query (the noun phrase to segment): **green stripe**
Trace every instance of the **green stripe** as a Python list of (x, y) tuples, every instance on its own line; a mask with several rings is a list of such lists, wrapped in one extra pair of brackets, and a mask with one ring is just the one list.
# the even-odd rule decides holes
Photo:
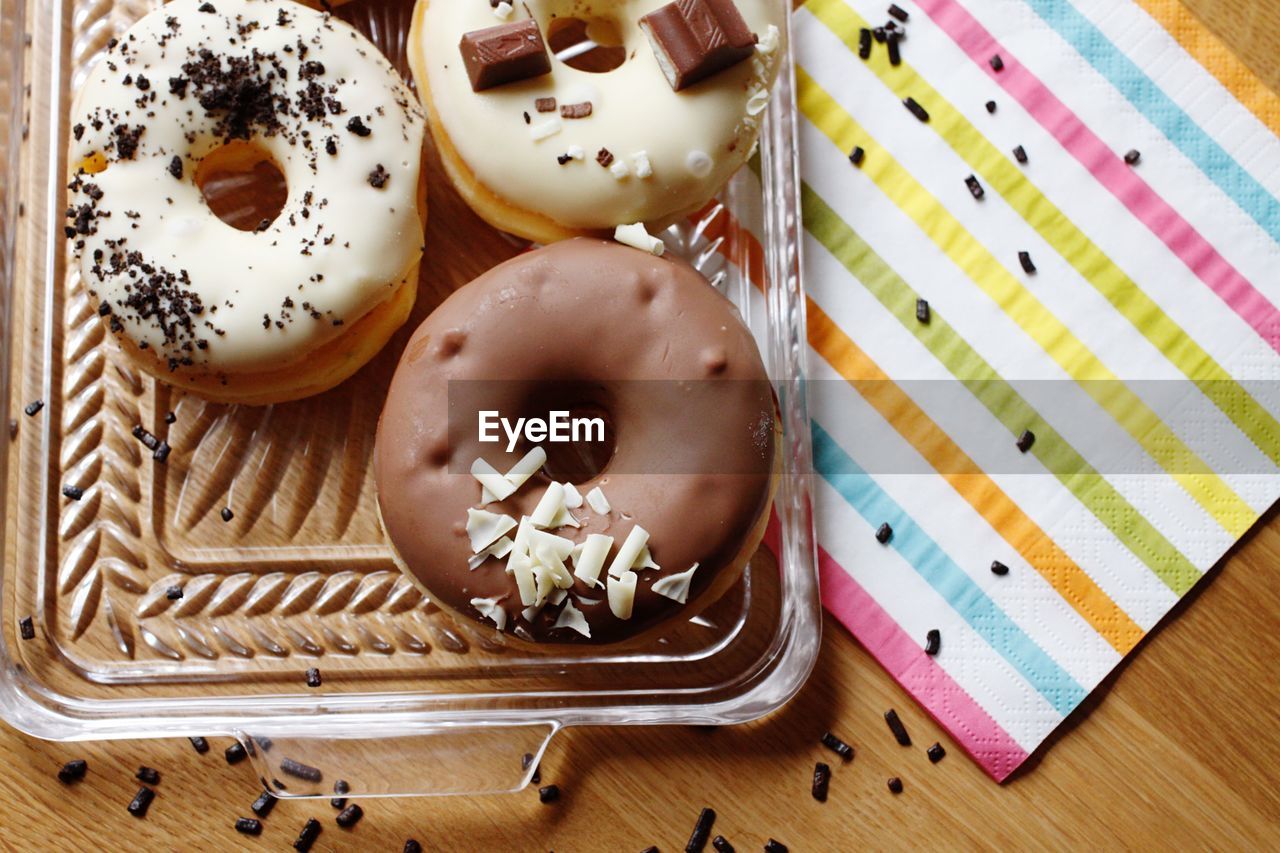
[(1030, 428), (1039, 438), (1030, 451), (1061, 484), (1178, 596), (1186, 593), (1202, 574), (1186, 558), (1016, 392), (934, 309), (927, 325), (915, 321), (916, 296), (910, 287), (806, 182), (801, 185), (804, 226), (843, 266), (975, 396), (1012, 435)]

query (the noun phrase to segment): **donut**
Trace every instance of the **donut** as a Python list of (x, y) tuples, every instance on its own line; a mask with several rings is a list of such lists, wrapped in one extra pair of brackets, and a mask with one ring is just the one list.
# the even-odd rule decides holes
[[(460, 194), (481, 217), (499, 229), (542, 244), (573, 236), (604, 236), (618, 225), (641, 222), (660, 229), (702, 208), (754, 151), (761, 119), (783, 52), (778, 33), (785, 5), (774, 0), (577, 0), (530, 0), (509, 4), (416, 0), (408, 47), (410, 64), (445, 171)], [(670, 35), (684, 22), (671, 22), (672, 12), (699, 15), (711, 26), (701, 53)], [(599, 55), (619, 66), (603, 72), (575, 67)], [(571, 56), (584, 37), (606, 47)]]
[[(510, 259), (457, 290), (415, 330), (394, 375), (377, 430), (374, 459), (379, 511), (396, 562), (433, 602), (523, 643), (590, 644), (642, 642), (681, 615), (689, 619), (737, 581), (763, 535), (777, 476), (775, 403), (759, 350), (733, 305), (688, 264), (594, 238), (573, 238)], [(601, 469), (573, 483), (549, 477), (548, 441), (527, 446), (482, 441), (477, 415), (496, 411), (509, 418), (557, 409), (602, 411), (616, 442)]]
[[(73, 105), (66, 232), (84, 285), (130, 360), (162, 381), (221, 402), (269, 404), (308, 396), (332, 388), (367, 362), (408, 318), (416, 293), (426, 205), (421, 164), (426, 122), (416, 98), (376, 48), (349, 26), (320, 12), (283, 0), (173, 0), (145, 16), (108, 47), (80, 89)], [(221, 220), (203, 196), (201, 185), (212, 175), (264, 166), (279, 170), (288, 192), (276, 218), (244, 231)]]

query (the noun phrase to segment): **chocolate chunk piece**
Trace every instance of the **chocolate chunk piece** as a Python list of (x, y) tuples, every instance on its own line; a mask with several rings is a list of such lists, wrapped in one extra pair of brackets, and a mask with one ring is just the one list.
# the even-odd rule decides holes
[(994, 100), (990, 100), (985, 103), (985, 107), (986, 111), (990, 114), (994, 114), (997, 109), (997, 104)]
[(226, 748), (224, 755), (228, 764), (235, 764), (247, 758), (247, 752), (244, 746), (240, 742), (236, 742)]
[(203, 754), (208, 752), (210, 748), (206, 738), (197, 736), (188, 738), (193, 747), (198, 753)]
[(64, 485), (62, 489), (62, 494), (70, 500), (80, 501), (83, 497), (84, 493), (83, 489), (74, 485)]
[(597, 162), (603, 167), (607, 168), (614, 162), (614, 156), (607, 148), (601, 148), (597, 153), (596, 158)]
[(926, 299), (919, 298), (916, 303), (916, 317), (917, 321), (923, 324), (929, 324), (931, 315), (929, 304)]
[(540, 802), (545, 804), (554, 802), (558, 800), (560, 796), (560, 791), (557, 785), (552, 784), (539, 788), (539, 798)]
[(1135, 165), (1139, 162), (1141, 155), (1137, 149), (1130, 149), (1124, 156), (1125, 163), (1131, 166)]
[(943, 759), (946, 754), (945, 750), (940, 743), (936, 742), (927, 749), (927, 755), (931, 763), (937, 763)]
[(553, 97), (546, 97), (535, 99), (535, 107), (538, 112), (542, 113), (551, 112), (555, 112), (557, 108), (557, 100)]
[(1004, 67), (1004, 63), (1002, 58), (999, 54), (995, 54), (990, 58), (989, 63), (992, 69), (996, 72), (1002, 71)]
[(547, 74), (551, 67), (542, 35), (535, 20), (528, 19), (469, 32), (463, 35), (459, 47), (473, 90), (478, 92), (498, 86)]
[(1019, 263), (1025, 273), (1032, 274), (1036, 272), (1036, 267), (1028, 251), (1019, 251), (1018, 253)]
[(313, 688), (322, 686), (322, 679), (321, 674), (318, 668), (310, 668), (306, 670), (305, 675), (307, 686)]
[(562, 118), (569, 119), (578, 119), (588, 117), (592, 114), (593, 108), (591, 101), (587, 101), (582, 103), (568, 104), (560, 106), (560, 114)]
[(158, 771), (153, 768), (141, 765), (135, 775), (138, 780), (149, 785), (154, 785), (159, 783), (160, 779), (160, 775)]
[(29, 417), (33, 417), (41, 411), (44, 407), (44, 402), (40, 398), (24, 406), (24, 413)]
[(984, 189), (981, 184), (975, 176), (972, 174), (965, 178), (966, 185), (974, 199), (980, 200), (984, 197), (985, 193)]
[(676, 0), (641, 18), (639, 24), (648, 37), (659, 65), (674, 90), (679, 91), (720, 72), (750, 57), (758, 40), (757, 34), (752, 33), (732, 0)]

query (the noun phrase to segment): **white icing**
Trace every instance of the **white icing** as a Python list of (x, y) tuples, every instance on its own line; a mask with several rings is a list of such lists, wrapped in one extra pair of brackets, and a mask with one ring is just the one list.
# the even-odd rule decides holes
[(582, 495), (572, 483), (566, 483), (564, 486), (564, 494), (565, 506), (572, 509), (580, 508), (584, 504), (584, 499)]
[(593, 511), (602, 515), (607, 515), (611, 510), (611, 506), (601, 488), (597, 486), (590, 490), (586, 497), (586, 501)]
[(557, 516), (564, 507), (564, 490), (563, 485), (557, 482), (551, 482), (529, 518), (532, 525), (544, 529), (552, 526)]
[(642, 223), (638, 223), (624, 225), (620, 225), (615, 228), (615, 240), (626, 245), (651, 253), (657, 256), (662, 256), (665, 251), (665, 245), (663, 241), (649, 234)]
[(574, 605), (571, 600), (565, 603), (564, 607), (558, 615), (553, 627), (558, 628), (570, 628), (587, 638), (591, 638), (590, 626), (585, 617)]
[(682, 572), (674, 574), (655, 580), (651, 586), (653, 592), (676, 601), (682, 604), (686, 603), (693, 575), (700, 564), (694, 563), (690, 568)]
[[(72, 208), (93, 202), (99, 214), (79, 253), (82, 276), (95, 297), (110, 304), (125, 336), (164, 358), (190, 359), (196, 367), (228, 373), (273, 369), (300, 361), (388, 298), (422, 252), (423, 230), (417, 207), (420, 161), (425, 124), (418, 102), (383, 56), (345, 23), (299, 5), (257, 0), (215, 0), (216, 14), (197, 11), (203, 0), (172, 0), (142, 18), (94, 65), (76, 96), (70, 124), (84, 126), (80, 138), (69, 142), (71, 172), (96, 153), (107, 153), (107, 167), (67, 195)], [(219, 58), (267, 55), (256, 67), (262, 80), (276, 61), (285, 73), (272, 84), (273, 92), (297, 113), (304, 58), (293, 46), (301, 39), (308, 47), (305, 60), (324, 64), (314, 82), (337, 87), (332, 94), (346, 112), (314, 118), (279, 115), (284, 130), (271, 135), (251, 126), (251, 144), (269, 154), (288, 182), (288, 198), (278, 217), (263, 232), (240, 231), (221, 221), (207, 206), (195, 181), (198, 164), (225, 142), (216, 126), (226, 113), (210, 115), (200, 104), (195, 83), (189, 83), (184, 98), (170, 92), (169, 78), (185, 77), (182, 66), (206, 46)], [(145, 317), (126, 302), (146, 276), (133, 267), (117, 273), (94, 271), (96, 251), (112, 256), (111, 243), (122, 241), (153, 267), (190, 279), (179, 286), (205, 308), (176, 338), (167, 341), (160, 317)], [(114, 144), (114, 126), (144, 127), (132, 159), (121, 159)], [(368, 177), (380, 164), (389, 178), (381, 189), (373, 186)], [(372, 133), (362, 138), (345, 127), (356, 116)], [(174, 156), (182, 162), (181, 178), (168, 171)], [(336, 156), (324, 151), (329, 137), (336, 139)], [(140, 74), (151, 84), (144, 92), (136, 81)], [(288, 23), (276, 22), (283, 9)]]
[(598, 578), (614, 542), (613, 537), (601, 534), (589, 534), (582, 546), (581, 554), (574, 558), (575, 576), (590, 585), (594, 586), (598, 585)]
[(470, 471), (472, 475), (482, 486), (482, 493), (481, 502), (485, 504), (505, 499), (515, 492), (516, 488), (506, 477), (481, 457), (473, 461)]
[(529, 451), (506, 473), (506, 477), (517, 490), (522, 485), (544, 465), (547, 459), (546, 451), (540, 446), (536, 446)]
[[(636, 221), (663, 223), (708, 200), (748, 158), (758, 127), (743, 123), (748, 96), (758, 77), (752, 61), (744, 61), (682, 91), (672, 91), (638, 19), (666, 4), (669, 0), (620, 0), (591, 4), (578, 16), (608, 18), (620, 33), (627, 58), (620, 67), (603, 74), (577, 70), (552, 57), (552, 73), (474, 93), (459, 55), (458, 42), (464, 33), (494, 25), (484, 0), (432, 0), (418, 3), (417, 41), (408, 48), (420, 92), (429, 92), (436, 116), (461, 158), (479, 182), (519, 208), (540, 212), (567, 228), (604, 229)], [(555, 153), (527, 138), (523, 115), (539, 97), (556, 97), (559, 104), (593, 101), (593, 115), (572, 122), (575, 142), (593, 155), (603, 147), (619, 158), (629, 151), (644, 150), (653, 170), (652, 179), (616, 181), (609, 170), (588, 161), (587, 168), (567, 170), (557, 164)], [(737, 0), (736, 4), (748, 26), (764, 40), (790, 7), (775, 0)], [(552, 17), (575, 14), (564, 0), (528, 0), (517, 5), (512, 21), (534, 17), (545, 37)], [(699, 177), (685, 168), (688, 151), (707, 151), (714, 163), (710, 172)], [(754, 55), (768, 62), (763, 86), (770, 89), (781, 52), (775, 49)], [(599, 90), (596, 97), (580, 97), (585, 86)]]
[(607, 597), (611, 612), (619, 619), (627, 620), (631, 619), (637, 581), (637, 575), (633, 572), (627, 571), (616, 577), (609, 577), (607, 587)]
[(515, 520), (509, 516), (471, 508), (468, 512), (466, 531), (470, 539), (472, 551), (477, 554), (493, 543), (509, 531), (517, 526)]
[(609, 567), (609, 576), (617, 577), (628, 571), (634, 565), (642, 550), (646, 546), (649, 536), (648, 532), (641, 526), (637, 525), (632, 528)]
[(499, 604), (500, 598), (472, 598), (469, 603), (483, 616), (492, 620), (499, 631), (505, 628), (507, 620), (507, 613)]

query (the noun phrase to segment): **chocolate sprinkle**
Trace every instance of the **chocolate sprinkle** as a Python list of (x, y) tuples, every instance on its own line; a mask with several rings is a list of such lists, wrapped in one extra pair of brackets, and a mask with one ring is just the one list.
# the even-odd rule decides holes
[(993, 100), (988, 100), (985, 105), (986, 111), (990, 114), (994, 114), (997, 109), (997, 103)]
[(936, 742), (927, 749), (927, 755), (931, 763), (935, 764), (942, 760), (946, 754), (945, 750), (940, 743)]
[(21, 639), (26, 640), (34, 639), (35, 635), (33, 620), (31, 616), (25, 616), (19, 620), (20, 635)]
[(208, 752), (210, 748), (207, 740), (203, 737), (196, 736), (194, 737), (189, 737), (188, 739), (195, 751), (200, 754), (204, 754)]
[(153, 800), (155, 795), (153, 790), (144, 785), (138, 791), (130, 802), (127, 807), (128, 812), (134, 816), (140, 818), (145, 817), (150, 805)]
[(1032, 447), (1035, 441), (1035, 436), (1033, 432), (1025, 428), (1017, 440), (1016, 446), (1020, 452), (1025, 453)]
[(61, 767), (57, 774), (58, 780), (64, 784), (71, 784), (81, 780), (87, 775), (87, 762), (82, 759), (76, 759), (68, 762)]
[(713, 848), (719, 853), (734, 853), (734, 848), (730, 842), (722, 835), (716, 835), (711, 842)]
[(835, 735), (832, 731), (828, 731), (823, 734), (821, 741), (822, 745), (834, 752), (847, 762), (853, 759), (854, 755), (854, 751), (853, 747)]
[(1131, 166), (1135, 165), (1139, 162), (1141, 155), (1137, 149), (1130, 149), (1124, 156), (1125, 163)]
[(898, 744), (902, 746), (911, 746), (911, 739), (904, 725), (894, 709), (889, 709), (884, 714), (884, 718), (889, 728), (893, 734)]
[(385, 187), (389, 181), (390, 175), (380, 162), (368, 176), (368, 181), (370, 185), (377, 189), (381, 189)]
[(557, 160), (558, 164), (562, 166), (567, 164), (573, 159), (570, 155), (566, 153), (557, 156)]
[(985, 193), (984, 189), (976, 177), (972, 174), (965, 178), (965, 183), (969, 191), (975, 200), (980, 200), (984, 197)]
[(700, 853), (706, 845), (716, 818), (716, 812), (710, 808), (702, 808), (692, 833), (685, 847), (685, 853)]
[(990, 567), (991, 572), (995, 575), (1000, 576), (1006, 576), (1009, 572), (1009, 567), (998, 560), (993, 560)]
[(336, 820), (337, 824), (343, 828), (350, 828), (360, 821), (363, 816), (363, 809), (357, 804), (351, 804), (345, 808), (337, 815)]
[(253, 803), (250, 808), (259, 818), (266, 818), (271, 812), (277, 803), (277, 798), (269, 792), (263, 791)]
[(305, 824), (299, 835), (293, 844), (294, 849), (303, 853), (307, 853), (311, 848), (315, 841), (321, 833), (322, 829), (320, 822), (314, 818), (309, 818)]
[(876, 532), (875, 537), (880, 544), (884, 544), (888, 543), (892, 536), (892, 528), (887, 522), (880, 525)]
[(903, 105), (921, 122), (929, 122), (929, 113), (917, 102), (912, 97), (908, 97), (903, 101)]
[(348, 120), (346, 126), (347, 130), (359, 137), (367, 137), (371, 135), (371, 131), (363, 122), (359, 116), (354, 116)]
[(602, 148), (597, 152), (596, 161), (603, 167), (608, 167), (614, 162), (614, 156), (607, 148)]
[(234, 825), (236, 831), (243, 834), (256, 836), (261, 834), (262, 830), (262, 823), (257, 819), (241, 817), (237, 819)]
[(220, 513), (221, 519), (225, 522), (230, 522), (234, 517), (233, 511), (228, 507), (223, 507)]
[(811, 792), (814, 799), (820, 802), (827, 802), (829, 784), (831, 776), (830, 766), (822, 762), (816, 762), (813, 774)]
[(415, 839), (410, 838), (406, 840), (402, 849), (402, 853), (422, 853), (423, 848), (419, 842)]
[(1036, 272), (1036, 268), (1028, 251), (1018, 251), (1018, 260), (1024, 272), (1031, 274)]
[(158, 438), (139, 424), (133, 427), (132, 432), (133, 437), (137, 439), (149, 450), (154, 452), (158, 447), (160, 442)]
[(863, 163), (865, 156), (865, 150), (860, 146), (855, 146), (849, 157), (850, 162), (855, 166), (859, 166)]
[(788, 847), (775, 839), (769, 838), (764, 846), (764, 853), (788, 853)]
[(289, 758), (284, 758), (280, 764), (280, 769), (284, 774), (305, 780), (313, 783), (321, 781), (323, 777), (322, 773), (319, 769), (299, 762)]
[(888, 9), (888, 14), (900, 22), (904, 23), (908, 21), (909, 17), (908, 13), (900, 7), (895, 4), (891, 4)]
[(176, 155), (172, 157), (167, 169), (170, 175), (176, 179), (181, 179), (183, 176), (183, 163), (181, 157)]
[(560, 797), (560, 790), (557, 785), (552, 784), (539, 788), (539, 799), (541, 803), (547, 804), (557, 801)]
[(873, 36), (876, 42), (883, 43), (887, 40), (887, 31), (882, 27), (876, 27), (873, 31)]
[(313, 688), (320, 687), (322, 683), (321, 673), (318, 668), (312, 668), (306, 669), (305, 676), (307, 686)]
[(184, 591), (182, 587), (177, 585), (171, 585), (166, 590), (166, 599), (173, 601), (183, 599)]
[(930, 310), (928, 300), (922, 299), (917, 299), (916, 306), (916, 319), (923, 324), (928, 324), (930, 321)]
[(887, 782), (888, 789), (895, 795), (902, 793), (903, 789), (903, 784), (900, 778), (896, 777), (890, 777)]
[(64, 485), (62, 489), (62, 494), (69, 499), (77, 501), (81, 500), (84, 494), (83, 489), (74, 485)]
[(244, 760), (247, 756), (247, 752), (243, 744), (238, 741), (227, 747), (224, 753), (227, 763), (234, 765)]
[(861, 28), (859, 35), (859, 45), (858, 54), (861, 59), (865, 60), (869, 59), (872, 46), (872, 34), (870, 29), (866, 28)]
[(890, 64), (895, 67), (901, 65), (900, 48), (899, 46), (900, 38), (897, 34), (890, 33), (887, 37), (887, 51)]
[(557, 100), (553, 97), (545, 97), (535, 99), (535, 108), (539, 113), (555, 112), (557, 108)]
[(161, 463), (165, 463), (171, 451), (171, 447), (166, 441), (162, 440), (159, 445), (155, 450), (153, 454), (154, 461)]
[(24, 413), (29, 417), (33, 417), (41, 411), (44, 407), (44, 403), (42, 399), (37, 399), (24, 407)]
[(1013, 149), (1014, 158), (1020, 163), (1025, 165), (1028, 161), (1028, 156), (1023, 145), (1019, 145)]
[(1003, 70), (1004, 66), (1002, 58), (999, 54), (995, 54), (990, 58), (989, 63), (991, 67), (994, 71), (999, 72)]
[(136, 779), (149, 785), (154, 785), (159, 783), (160, 779), (160, 773), (156, 769), (141, 765), (135, 775)]
[(166, 424), (172, 424), (176, 422), (177, 418), (176, 413), (172, 411), (168, 411), (164, 419)]
[(572, 104), (568, 104), (560, 106), (560, 114), (563, 119), (579, 119), (588, 117), (592, 114), (593, 106), (591, 101)]
[(940, 650), (941, 640), (940, 631), (937, 629), (929, 629), (926, 636), (926, 642), (924, 650), (927, 655), (934, 656), (938, 654)]

